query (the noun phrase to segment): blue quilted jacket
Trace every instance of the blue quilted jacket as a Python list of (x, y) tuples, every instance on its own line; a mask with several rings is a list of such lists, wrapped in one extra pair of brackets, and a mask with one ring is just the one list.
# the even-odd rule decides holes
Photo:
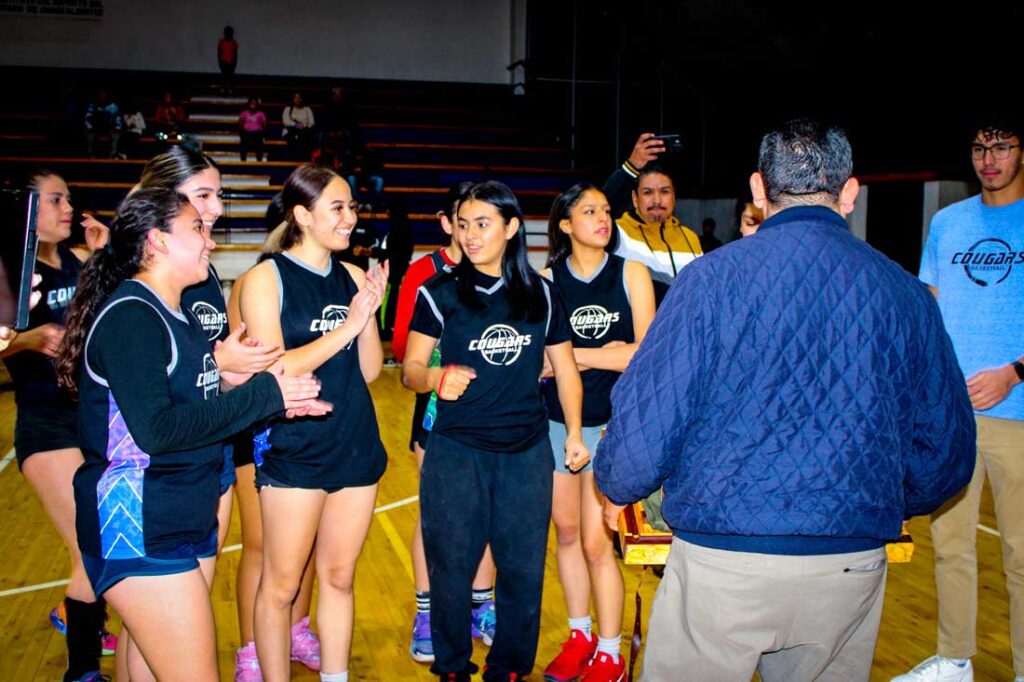
[(826, 554), (869, 549), (899, 537), (903, 518), (929, 513), (967, 484), (975, 465), (975, 425), (965, 383), (932, 295), (918, 280), (850, 233), (839, 214), (820, 206), (787, 209), (766, 221), (755, 236), (734, 242), (690, 264), (676, 279), (638, 351), (612, 393), (613, 415), (594, 461), (599, 489), (618, 505), (638, 501), (664, 486), (663, 514), (677, 537), (705, 546), (771, 554)]

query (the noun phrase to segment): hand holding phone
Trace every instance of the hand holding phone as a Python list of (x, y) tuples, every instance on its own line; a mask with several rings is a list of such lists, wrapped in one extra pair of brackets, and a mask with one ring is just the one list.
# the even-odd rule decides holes
[(680, 134), (664, 134), (655, 136), (651, 139), (662, 142), (666, 154), (675, 154), (683, 152), (683, 146)]
[(29, 311), (31, 306), (32, 284), (38, 245), (38, 235), (36, 230), (39, 202), (38, 192), (25, 190), (0, 190), (0, 223), (11, 228), (0, 231), (0, 325), (20, 331), (26, 329), (29, 323)]

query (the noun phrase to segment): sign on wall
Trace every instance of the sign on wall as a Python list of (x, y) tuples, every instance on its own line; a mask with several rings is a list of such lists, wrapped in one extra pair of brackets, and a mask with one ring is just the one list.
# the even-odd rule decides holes
[(62, 17), (95, 20), (103, 18), (104, 9), (102, 0), (0, 0), (0, 14), (25, 16), (54, 17)]

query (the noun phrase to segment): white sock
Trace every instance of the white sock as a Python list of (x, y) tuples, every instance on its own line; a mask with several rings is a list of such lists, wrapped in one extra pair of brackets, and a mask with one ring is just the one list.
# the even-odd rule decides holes
[(599, 635), (598, 638), (597, 653), (605, 653), (612, 657), (613, 661), (617, 663), (619, 659), (619, 655), (621, 644), (621, 634), (613, 638), (604, 638)]
[(578, 618), (569, 617), (568, 622), (570, 631), (573, 630), (580, 630), (590, 639), (592, 628), (592, 619), (590, 615)]
[(320, 672), (320, 678), (321, 682), (348, 682), (348, 670), (336, 673), (328, 673)]

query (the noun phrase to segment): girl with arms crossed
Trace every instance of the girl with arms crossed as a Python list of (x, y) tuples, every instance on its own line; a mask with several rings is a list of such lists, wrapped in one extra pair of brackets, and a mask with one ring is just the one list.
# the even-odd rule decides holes
[[(588, 183), (580, 183), (563, 192), (554, 202), (549, 221), (550, 261), (544, 274), (552, 279), (569, 313), (574, 355), (583, 380), (583, 442), (594, 453), (611, 410), (611, 389), (636, 350), (655, 314), (653, 286), (646, 266), (605, 252), (614, 226), (609, 201), (599, 189)], [(545, 678), (557, 682), (579, 679), (589, 682), (616, 682), (623, 678), (625, 666), (619, 651), (624, 592), (622, 576), (614, 552), (611, 534), (603, 522), (602, 498), (595, 485), (591, 462), (575, 473), (565, 468), (556, 456), (552, 513), (558, 539), (557, 552), (559, 575), (568, 610), (570, 634), (559, 655), (545, 668)], [(566, 421), (551, 381), (544, 382), (552, 446), (565, 440)], [(597, 634), (593, 633), (589, 606), (592, 593), (598, 615)]]

